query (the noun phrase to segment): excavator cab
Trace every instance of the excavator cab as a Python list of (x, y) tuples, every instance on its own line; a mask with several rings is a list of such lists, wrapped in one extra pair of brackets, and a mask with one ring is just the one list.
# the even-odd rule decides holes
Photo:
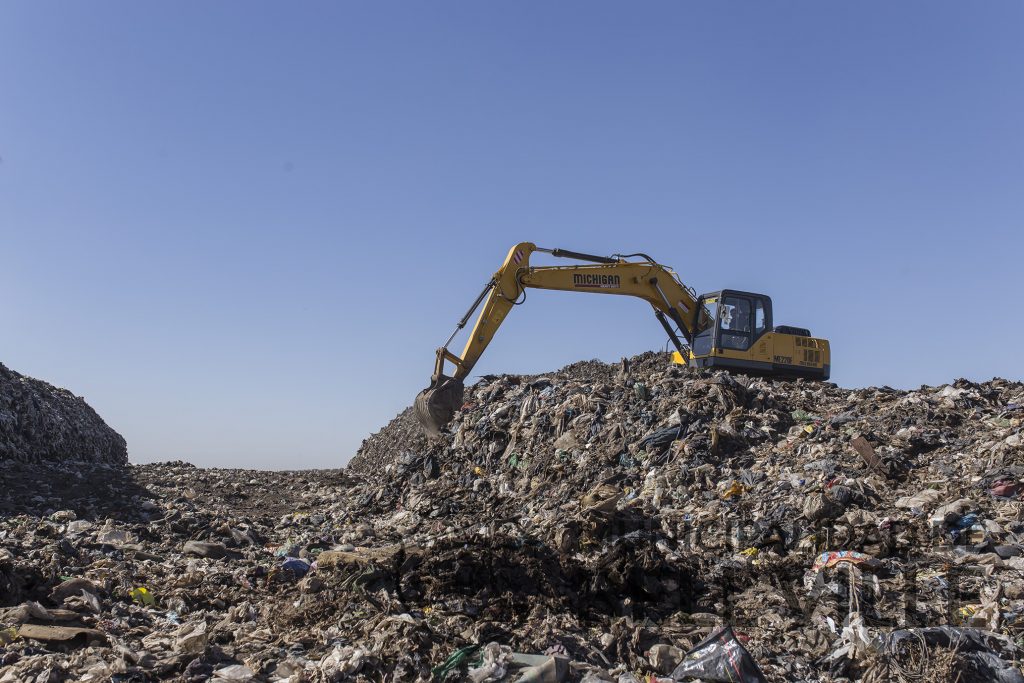
[[(794, 378), (801, 377), (826, 381), (830, 375), (830, 351), (828, 340), (813, 338), (808, 329), (789, 326), (773, 326), (772, 299), (766, 295), (736, 290), (722, 290), (699, 295), (695, 314), (700, 323), (695, 325), (688, 361), (694, 367), (721, 368), (750, 374)], [(678, 363), (683, 359), (677, 352), (674, 357)]]

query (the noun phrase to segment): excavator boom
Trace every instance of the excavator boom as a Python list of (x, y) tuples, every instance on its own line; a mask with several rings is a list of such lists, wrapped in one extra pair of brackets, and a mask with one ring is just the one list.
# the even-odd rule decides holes
[[(698, 309), (695, 292), (683, 285), (671, 270), (643, 254), (605, 257), (558, 249), (542, 249), (529, 242), (522, 242), (512, 247), (503, 263), (462, 319), (445, 345), (438, 349), (431, 385), (418, 395), (414, 405), (417, 415), (429, 434), (437, 434), (461, 406), (465, 379), (489, 344), (512, 307), (520, 303), (527, 288), (632, 296), (647, 301), (683, 359), (687, 357), (688, 349), (679, 335), (689, 342), (700, 326), (710, 324), (706, 312)], [(529, 266), (530, 257), (537, 251), (560, 257), (593, 262), (566, 266)], [(456, 355), (447, 348), (481, 304), (483, 305), (461, 355)], [(454, 365), (452, 375), (446, 373), (446, 363)]]

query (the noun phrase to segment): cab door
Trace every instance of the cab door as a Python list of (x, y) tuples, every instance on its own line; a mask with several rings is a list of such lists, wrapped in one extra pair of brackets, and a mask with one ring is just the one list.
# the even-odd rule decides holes
[(755, 309), (753, 300), (749, 297), (736, 294), (722, 295), (719, 306), (718, 324), (719, 336), (717, 347), (725, 351), (738, 351), (745, 352), (749, 350), (753, 340), (753, 321)]
[(721, 293), (720, 302), (717, 348), (736, 357), (736, 352), (740, 352), (750, 361), (770, 363), (772, 359), (772, 334), (772, 317), (771, 300), (768, 296), (745, 292), (730, 291)]

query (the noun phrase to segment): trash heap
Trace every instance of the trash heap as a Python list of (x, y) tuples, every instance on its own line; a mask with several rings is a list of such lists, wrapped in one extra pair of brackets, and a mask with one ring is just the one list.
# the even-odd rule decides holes
[(997, 379), (904, 391), (770, 380), (683, 369), (654, 352), (615, 364), (583, 361), (546, 376), (487, 376), (466, 389), (466, 403), (442, 437), (426, 440), (409, 410), (367, 439), (347, 469), (310, 472), (203, 470), (181, 463), (132, 466), (116, 492), (91, 497), (88, 487), (43, 486), (63, 475), (23, 465), (3, 470), (4, 485), (44, 491), (7, 502), (0, 510), (0, 638), (5, 642), (0, 683), (82, 681), (618, 681), (939, 681), (1023, 683), (1019, 665), (1024, 643), (1023, 384)]
[(126, 441), (105, 423), (86, 402), (69, 391), (17, 373), (0, 364), (0, 461), (15, 460), (26, 462), (38, 462), (66, 459), (98, 463), (123, 464), (127, 462)]
[[(502, 622), (508, 638), (496, 641), (527, 653), (563, 648), (577, 673), (600, 681), (652, 675), (685, 680), (680, 659), (701, 640), (731, 626), (769, 680), (890, 680), (896, 673), (936, 677), (940, 661), (963, 680), (1024, 680), (997, 663), (1015, 660), (1024, 623), (1021, 495), (1024, 385), (1001, 380), (898, 391), (887, 387), (849, 390), (831, 384), (780, 381), (685, 370), (652, 353), (615, 364), (579, 362), (550, 375), (486, 377), (467, 390), (466, 403), (443, 438), (427, 442), (408, 410), (365, 442), (349, 467), (370, 479), (366, 513), (391, 516), (394, 541), (446, 548), (463, 572), (458, 600), (431, 609)], [(938, 637), (924, 627), (976, 629)], [(946, 661), (935, 651), (942, 638), (951, 643)], [(994, 657), (987, 667), (975, 660)]]

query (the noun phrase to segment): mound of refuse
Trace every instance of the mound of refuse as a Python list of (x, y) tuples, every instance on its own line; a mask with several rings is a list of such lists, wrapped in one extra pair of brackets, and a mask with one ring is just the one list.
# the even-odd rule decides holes
[(125, 439), (106, 424), (84, 400), (69, 391), (17, 373), (0, 364), (0, 461), (37, 462), (71, 460), (94, 463), (123, 464), (127, 462), (127, 451)]
[(0, 499), (0, 682), (151, 681), (282, 683), (361, 681), (580, 683), (938, 681), (1024, 683), (1019, 667), (1024, 651), (1024, 384), (998, 379), (902, 391), (889, 388), (844, 389), (831, 384), (777, 381), (678, 368), (653, 352), (617, 364), (586, 361), (540, 376), (486, 376), (466, 389), (464, 405), (442, 436), (428, 440), (408, 410), (368, 438), (347, 469), (301, 472), (201, 469), (182, 463), (82, 468), (10, 462), (0, 473), (5, 488), (25, 493)]
[[(389, 516), (393, 540), (426, 544), (455, 536), (476, 557), (456, 602), (432, 603), (433, 614), (495, 611), (515, 636), (509, 645), (534, 653), (560, 648), (578, 665), (614, 679), (624, 671), (671, 676), (683, 654), (716, 627), (733, 627), (764, 671), (789, 680), (818, 680), (821, 675), (861, 677), (881, 667), (906, 666), (884, 639), (906, 627), (972, 627), (1019, 637), (1024, 606), (1024, 526), (1017, 497), (1023, 492), (1024, 384), (998, 379), (900, 391), (890, 388), (845, 389), (829, 383), (784, 381), (687, 370), (669, 363), (664, 354), (650, 353), (615, 364), (585, 361), (542, 376), (486, 376), (466, 390), (465, 404), (441, 438), (427, 440), (408, 410), (366, 441), (349, 467), (373, 482), (363, 493), (366, 514)], [(496, 605), (515, 598), (515, 588), (492, 582), (504, 571), (517, 572), (515, 562), (493, 548), (518, 546), (518, 561), (555, 554), (557, 567), (544, 570), (547, 580), (564, 584), (558, 600), (531, 600), (543, 618)], [(947, 665), (957, 672), (982, 671), (959, 651)], [(1014, 641), (1003, 636), (997, 657), (1016, 657)], [(923, 636), (919, 630), (899, 641), (903, 649)], [(969, 680), (992, 680), (986, 669)]]

